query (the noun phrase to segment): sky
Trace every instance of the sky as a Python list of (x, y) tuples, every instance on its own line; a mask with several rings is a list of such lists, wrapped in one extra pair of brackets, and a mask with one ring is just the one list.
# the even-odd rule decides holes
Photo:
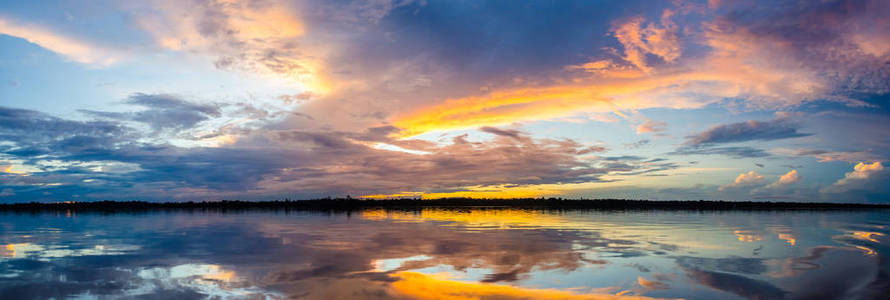
[(299, 199), (325, 197), (536, 197), (890, 203), (890, 1), (440, 1), (192, 0), (104, 1), (0, 1), (0, 203), (111, 200), (179, 201)]

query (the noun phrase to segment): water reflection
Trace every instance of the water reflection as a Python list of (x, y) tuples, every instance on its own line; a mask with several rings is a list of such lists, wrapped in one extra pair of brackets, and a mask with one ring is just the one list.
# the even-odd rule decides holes
[(881, 298), (890, 291), (888, 251), (890, 216), (885, 212), (618, 212), (548, 212), (492, 209), (460, 210), (427, 209), (413, 212), (370, 210), (355, 214), (252, 212), (230, 214), (187, 212), (100, 215), (0, 214), (0, 299), (96, 298), (113, 297), (199, 299), (213, 298), (278, 299), (654, 299), (666, 298), (729, 299)]

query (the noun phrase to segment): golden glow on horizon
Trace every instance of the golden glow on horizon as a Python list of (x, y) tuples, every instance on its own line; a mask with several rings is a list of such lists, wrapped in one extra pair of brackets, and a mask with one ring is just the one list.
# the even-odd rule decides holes
[(621, 299), (658, 299), (644, 296), (628, 295), (629, 291), (624, 291), (613, 294), (584, 293), (576, 291), (570, 291), (554, 289), (541, 289), (482, 283), (456, 281), (446, 275), (439, 274), (435, 275), (429, 275), (413, 272), (400, 272), (390, 276), (399, 280), (392, 283), (391, 286), (395, 293), (410, 297), (414, 299), (459, 300), (498, 299), (508, 300), (513, 299), (549, 299), (582, 300)]
[(458, 198), (505, 198), (509, 199), (516, 198), (537, 198), (558, 195), (562, 192), (560, 190), (552, 189), (525, 187), (493, 187), (477, 188), (469, 188), (465, 191), (435, 193), (417, 192), (411, 192), (405, 191), (393, 194), (374, 194), (361, 196), (361, 198), (370, 199), (383, 199), (419, 197), (423, 199)]

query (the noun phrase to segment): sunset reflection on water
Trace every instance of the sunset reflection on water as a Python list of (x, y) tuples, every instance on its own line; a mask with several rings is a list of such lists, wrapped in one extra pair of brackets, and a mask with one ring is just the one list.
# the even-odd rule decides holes
[(2, 214), (0, 225), (0, 299), (53, 298), (153, 297), (187, 299), (221, 298), (312, 299), (683, 299), (880, 298), (888, 292), (888, 214), (884, 212), (704, 212), (643, 211), (633, 212), (582, 211), (552, 212), (504, 209), (426, 209), (414, 211), (368, 210), (350, 214), (298, 213), (280, 211), (219, 213), (186, 211), (107, 215), (84, 213), (69, 216), (50, 214)]

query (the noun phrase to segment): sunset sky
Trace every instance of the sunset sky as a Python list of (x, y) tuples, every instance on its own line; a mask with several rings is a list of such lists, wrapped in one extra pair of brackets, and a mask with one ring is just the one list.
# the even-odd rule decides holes
[(890, 1), (476, 1), (329, 1), (150, 0), (144, 1), (0, 1), (0, 202), (108, 200), (184, 201), (229, 199), (264, 200), (325, 197), (538, 197), (845, 202), (890, 203)]

